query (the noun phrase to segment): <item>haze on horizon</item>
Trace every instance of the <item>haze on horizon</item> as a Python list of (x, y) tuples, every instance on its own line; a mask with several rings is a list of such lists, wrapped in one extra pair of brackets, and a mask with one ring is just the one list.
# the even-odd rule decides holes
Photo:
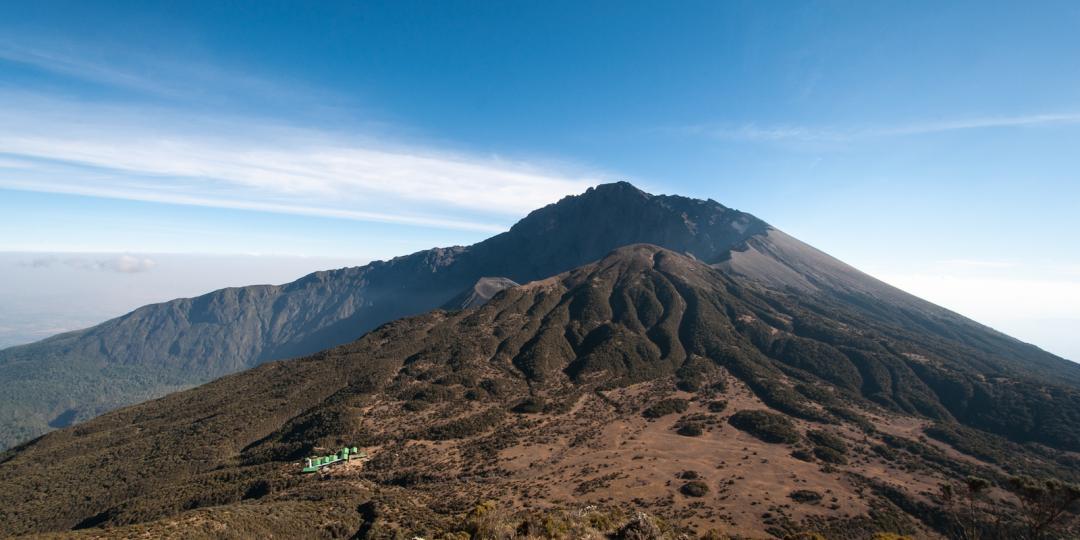
[(503, 230), (530, 210), (601, 182), (625, 179), (648, 191), (710, 198), (752, 214), (876, 277), (1057, 354), (1080, 362), (1080, 244), (1074, 239), (1080, 228), (1080, 71), (1073, 60), (1080, 51), (1080, 6), (1050, 1), (1019, 12), (1005, 3), (685, 3), (667, 11), (642, 3), (512, 5), (503, 3), (326, 4), (298, 14), (287, 4), (147, 4), (41, 2), (0, 8), (0, 347), (87, 325), (148, 303), (231, 285), (288, 281), (309, 271), (391, 257), (438, 245), (470, 244)]

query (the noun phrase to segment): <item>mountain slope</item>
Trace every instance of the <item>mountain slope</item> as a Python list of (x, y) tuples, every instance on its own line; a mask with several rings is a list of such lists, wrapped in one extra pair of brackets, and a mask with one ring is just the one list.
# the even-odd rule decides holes
[[(518, 283), (544, 278), (598, 259), (616, 247), (647, 242), (685, 254), (761, 285), (857, 307), (864, 315), (901, 324), (908, 332), (964, 345), (965, 351), (955, 351), (950, 344), (934, 351), (938, 356), (962, 356), (969, 368), (1011, 376), (1033, 376), (1080, 386), (1080, 367), (886, 285), (773, 228), (757, 218), (716, 203), (676, 196), (649, 195), (626, 183), (604, 184), (531, 213), (506, 232), (469, 247), (437, 248), (360, 267), (314, 273), (289, 284), (226, 289), (198, 297), (147, 306), (87, 330), (62, 335), (33, 344), (0, 351), (0, 448), (123, 405), (147, 399), (272, 360), (308, 354), (350, 341), (382, 323), (443, 306), (486, 276), (500, 276)], [(1029, 428), (1013, 435), (1018, 438), (1031, 437)], [(956, 407), (972, 408), (970, 398)], [(959, 390), (974, 395), (975, 389)]]
[(288, 284), (224, 289), (200, 297), (150, 305), (87, 330), (69, 333), (28, 345), (0, 350), (0, 449), (48, 430), (86, 419), (113, 408), (157, 396), (268, 361), (307, 354), (353, 340), (381, 323), (439, 307), (485, 276), (502, 276), (519, 283), (552, 275), (596, 259), (618, 246), (649, 241), (710, 259), (719, 258), (766, 226), (758, 219), (715, 203), (672, 196), (650, 196), (625, 183), (603, 185), (531, 213), (507, 232), (470, 247), (437, 248), (358, 267), (315, 273)]
[[(716, 528), (728, 533), (819, 531), (831, 538), (865, 538), (877, 530), (931, 536), (944, 511), (930, 494), (942, 482), (977, 474), (1002, 484), (1006, 475), (1024, 473), (1078, 480), (1078, 454), (1020, 445), (953, 423), (952, 388), (935, 384), (930, 368), (979, 379), (934, 351), (942, 346), (845, 305), (777, 291), (659, 247), (634, 244), (568, 273), (504, 290), (481, 307), (454, 312), (439, 311), (386, 324), (353, 343), (298, 360), (275, 362), (57, 431), (0, 455), (0, 535), (82, 529), (90, 535), (163, 535), (184, 524), (216, 524), (216, 530), (311, 537), (391, 537), (405, 533), (431, 537), (459, 529), (461, 516), (479, 500), (493, 499), (514, 515), (542, 508), (597, 508), (658, 514), (685, 533)], [(298, 472), (300, 458), (344, 445), (362, 445), (374, 455), (371, 462), (306, 477)], [(1029, 397), (1068, 412), (1077, 392), (1030, 379), (1016, 380), (1035, 389)], [(1074, 433), (1079, 418), (1066, 416)], [(1010, 494), (995, 490), (1005, 505)]]
[(508, 288), (518, 286), (518, 284), (511, 280), (506, 278), (492, 277), (483, 277), (477, 281), (474, 285), (453, 298), (442, 306), (442, 309), (451, 310), (468, 309), (466, 308), (477, 307), (488, 301), (498, 293)]
[(748, 240), (746, 249), (733, 251), (730, 259), (718, 265), (731, 273), (747, 277), (771, 287), (829, 297), (842, 302), (847, 302), (918, 331), (941, 337), (958, 340), (993, 359), (995, 369), (1007, 370), (1018, 368), (1027, 373), (1037, 373), (1050, 382), (1065, 380), (1073, 384), (1080, 384), (1080, 364), (1070, 362), (886, 284), (770, 226), (767, 231)]

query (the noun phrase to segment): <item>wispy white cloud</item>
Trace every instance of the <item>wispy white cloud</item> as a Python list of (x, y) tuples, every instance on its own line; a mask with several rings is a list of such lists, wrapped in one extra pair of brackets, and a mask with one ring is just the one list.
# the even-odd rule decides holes
[(735, 125), (693, 125), (660, 130), (667, 133), (708, 137), (719, 139), (754, 142), (801, 141), (832, 141), (841, 140), (844, 136), (842, 132), (820, 128), (792, 125), (761, 125), (754, 123)]
[[(97, 196), (146, 201), (484, 231), (502, 231), (516, 216), (600, 182), (600, 176), (583, 168), (446, 150), (426, 144), (396, 144), (367, 129), (379, 122), (351, 123), (358, 133), (299, 126), (268, 111), (307, 111), (341, 99), (317, 90), (266, 81), (254, 75), (205, 62), (140, 57), (137, 51), (105, 50), (93, 44), (40, 43), (24, 37), (17, 41), (0, 38), (0, 60), (155, 98), (148, 101), (95, 101), (30, 90), (0, 90), (0, 188)], [(244, 109), (247, 101), (287, 101), (285, 105), (260, 108), (258, 115), (235, 112)]]
[(845, 142), (873, 138), (911, 136), (966, 130), (1080, 124), (1080, 113), (1068, 112), (1011, 116), (994, 116), (923, 121), (895, 125), (842, 127), (834, 126), (808, 126), (784, 124), (774, 125), (761, 125), (754, 123), (731, 125), (693, 125), (663, 131), (692, 135), (706, 136), (721, 139), (755, 142)]
[(184, 102), (204, 102), (235, 105), (247, 101), (269, 101), (298, 100), (317, 103), (340, 102), (340, 98), (332, 93), (291, 81), (287, 84), (269, 80), (242, 70), (231, 69), (208, 62), (175, 59), (159, 53), (152, 56), (133, 48), (111, 49), (95, 43), (52, 41), (46, 43), (33, 37), (21, 36), (16, 40), (0, 37), (0, 61), (24, 66), (63, 77), (152, 97)]
[(127, 187), (123, 185), (111, 186), (106, 184), (119, 181), (123, 184), (123, 179), (106, 174), (97, 185), (85, 185), (60, 181), (56, 182), (32, 182), (0, 179), (0, 188), (49, 193), (58, 193), (147, 202), (277, 213), (282, 214), (323, 217), (361, 221), (415, 225), (428, 227), (493, 232), (505, 230), (505, 226), (492, 222), (434, 217), (422, 215), (388, 213), (337, 208), (326, 206), (309, 206), (297, 204), (264, 202), (243, 197), (228, 198), (223, 197), (198, 196), (177, 192), (163, 185), (148, 185)]
[(995, 116), (921, 122), (897, 126), (866, 130), (867, 136), (889, 136), (912, 135), (963, 130), (1033, 126), (1058, 125), (1068, 125), (1080, 123), (1080, 113), (1050, 113), (1013, 116)]
[(18, 159), (14, 157), (0, 155), (0, 169), (7, 169), (11, 170), (20, 169), (29, 169), (33, 168), (34, 164), (23, 159)]
[(548, 165), (425, 148), (375, 143), (366, 137), (306, 128), (296, 128), (248, 118), (222, 116), (196, 120), (162, 108), (133, 109), (7, 94), (2, 101), (18, 105), (0, 110), (0, 153), (9, 167), (0, 167), (0, 188), (111, 197), (137, 200), (488, 231), (502, 230), (508, 219), (600, 182), (599, 175)]
[(55, 48), (43, 48), (7, 41), (0, 41), (0, 60), (20, 64), (55, 73), (104, 84), (157, 93), (173, 93), (168, 87), (156, 82), (151, 78), (118, 68), (114, 65), (102, 60), (88, 57), (84, 48), (81, 57)]

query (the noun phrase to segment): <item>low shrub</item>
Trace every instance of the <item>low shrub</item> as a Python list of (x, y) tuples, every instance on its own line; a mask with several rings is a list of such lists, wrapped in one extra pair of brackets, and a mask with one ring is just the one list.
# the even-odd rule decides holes
[(807, 504), (818, 504), (822, 499), (822, 495), (818, 492), (811, 490), (796, 490), (789, 493), (789, 497), (796, 502)]
[(646, 409), (642, 413), (645, 418), (656, 419), (671, 414), (686, 412), (689, 406), (688, 400), (677, 398), (669, 398), (658, 402)]
[(681, 493), (689, 497), (703, 497), (709, 492), (709, 488), (705, 482), (697, 480), (686, 482), (680, 489)]
[(785, 416), (762, 410), (743, 410), (736, 413), (729, 418), (729, 423), (734, 427), (750, 434), (767, 443), (783, 443), (792, 444), (797, 442), (800, 438), (793, 422)]
[(807, 438), (814, 443), (813, 453), (817, 458), (826, 463), (841, 465), (848, 463), (846, 456), (848, 451), (848, 445), (839, 435), (825, 430), (811, 430), (807, 432)]
[(832, 449), (841, 454), (847, 454), (847, 445), (841, 437), (833, 433), (823, 430), (811, 430), (807, 432), (807, 438), (816, 445)]
[(501, 421), (505, 413), (497, 408), (493, 408), (482, 412), (452, 420), (442, 424), (432, 425), (425, 430), (421, 438), (432, 440), (447, 440), (463, 438), (473, 436), (489, 430)]
[(655, 518), (643, 513), (639, 513), (619, 530), (614, 537), (620, 540), (655, 540), (663, 537), (663, 531)]
[(700, 381), (695, 379), (684, 379), (677, 381), (676, 386), (677, 389), (682, 391), (689, 392), (696, 392), (701, 388)]
[(847, 464), (847, 458), (841, 453), (830, 447), (824, 446), (815, 446), (813, 452), (816, 457), (822, 461), (827, 463), (841, 465)]
[(495, 379), (484, 379), (479, 384), (480, 388), (487, 392), (489, 394), (494, 397), (504, 397), (510, 394), (513, 390), (512, 385), (504, 381)]
[(533, 414), (543, 412), (545, 404), (543, 400), (539, 398), (531, 397), (523, 400), (517, 404), (512, 408), (512, 412), (522, 414)]
[(879, 455), (884, 459), (888, 461), (895, 461), (898, 457), (898, 452), (893, 448), (889, 446), (882, 444), (876, 444), (871, 447), (872, 450)]
[(709, 362), (696, 357), (690, 357), (692, 358), (675, 371), (677, 380), (676, 385), (679, 390), (690, 392), (696, 392), (701, 389), (705, 385), (708, 374), (716, 368)]
[(826, 407), (827, 411), (838, 418), (850, 422), (866, 433), (872, 433), (876, 430), (873, 424), (864, 417), (852, 410), (845, 407), (835, 406)]
[(703, 429), (701, 425), (696, 423), (684, 423), (677, 429), (677, 434), (684, 436), (693, 437), (701, 436), (703, 433)]

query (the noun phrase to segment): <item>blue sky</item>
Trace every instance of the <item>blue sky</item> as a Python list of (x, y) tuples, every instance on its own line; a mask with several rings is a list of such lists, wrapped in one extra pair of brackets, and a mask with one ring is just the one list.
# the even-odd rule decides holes
[(708, 197), (748, 212), (885, 280), (1064, 355), (1080, 360), (1080, 241), (1080, 32), (1080, 6), (1072, 2), (783, 2), (404, 2), (93, 2), (0, 3), (0, 252), (250, 254), (371, 260), (438, 245), (473, 243), (505, 228), (529, 210), (600, 182), (625, 178), (650, 191)]

